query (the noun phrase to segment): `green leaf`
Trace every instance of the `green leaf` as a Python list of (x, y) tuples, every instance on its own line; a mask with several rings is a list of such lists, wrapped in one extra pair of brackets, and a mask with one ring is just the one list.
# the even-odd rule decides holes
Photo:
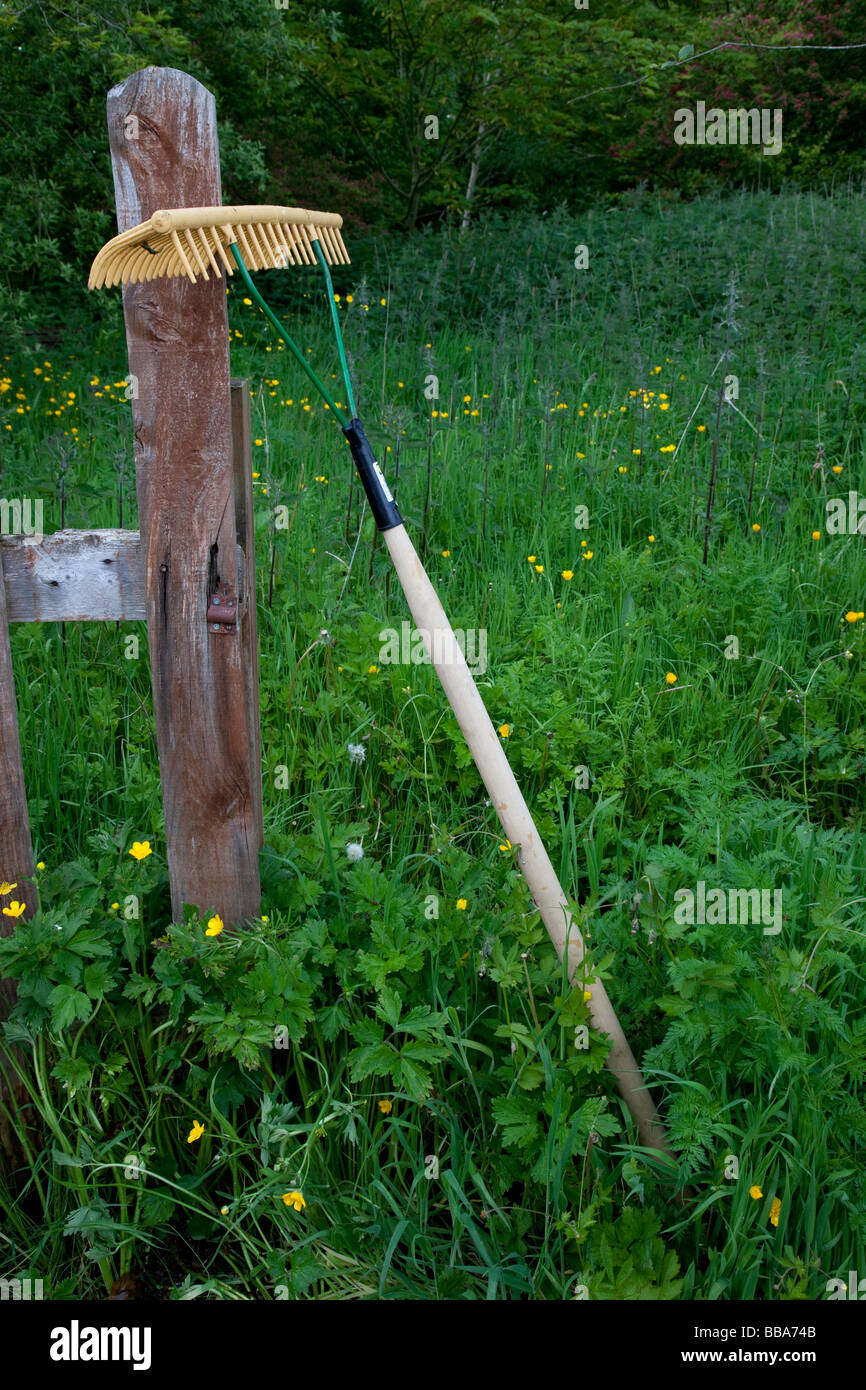
[(61, 984), (52, 989), (49, 999), (52, 1009), (52, 1028), (59, 1030), (69, 1027), (77, 1018), (84, 1022), (90, 1018), (93, 1006), (87, 995), (66, 984)]

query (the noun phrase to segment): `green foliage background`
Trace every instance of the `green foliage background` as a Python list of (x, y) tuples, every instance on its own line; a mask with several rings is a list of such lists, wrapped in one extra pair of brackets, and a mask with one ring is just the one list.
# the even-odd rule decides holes
[[(764, 0), (712, 14), (704, 4), (594, 0), (586, 10), (546, 0), (493, 0), (486, 6), (439, 0), (339, 0), (325, 9), (309, 0), (291, 0), (284, 9), (263, 0), (176, 0), (147, 4), (118, 0), (3, 0), (0, 4), (0, 222), (4, 251), (0, 265), (0, 309), (6, 342), (14, 330), (50, 345), (61, 329), (101, 310), (81, 293), (86, 270), (96, 249), (116, 230), (103, 107), (108, 88), (141, 66), (166, 64), (190, 71), (217, 95), (225, 201), (269, 201), (340, 209), (351, 231), (407, 227), (488, 208), (549, 210), (560, 202), (574, 211), (640, 183), (673, 196), (745, 182), (825, 184), (861, 168), (865, 87), (860, 51), (837, 51), (863, 39), (866, 0), (831, 7), (800, 0)], [(779, 107), (784, 117), (784, 151), (769, 160), (752, 148), (686, 150), (672, 144), (673, 111), (701, 99), (712, 104)], [(429, 115), (439, 119), (439, 139), (424, 138)], [(478, 179), (467, 197), (474, 159)], [(807, 44), (838, 48), (817, 53)]]

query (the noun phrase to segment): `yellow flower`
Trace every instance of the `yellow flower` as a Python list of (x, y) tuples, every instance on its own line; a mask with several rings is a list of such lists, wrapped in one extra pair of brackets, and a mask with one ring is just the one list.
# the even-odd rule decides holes
[(751, 528), (753, 532), (757, 533), (761, 530), (761, 526), (757, 523), (753, 523)]
[(512, 846), (510, 840), (506, 839), (505, 843), (500, 843), (499, 848), (501, 852), (507, 852), (511, 850)]
[(468, 903), (465, 898), (458, 898), (456, 905), (457, 910), (464, 911), (467, 909)]
[(209, 920), (205, 934), (206, 936), (213, 937), (218, 936), (224, 929), (224, 923), (219, 915), (216, 915)]
[(845, 614), (845, 620), (850, 623), (853, 623), (857, 621), (862, 617), (861, 613), (852, 610)]
[(561, 572), (563, 580), (570, 581), (573, 577), (573, 570), (564, 570)]
[(628, 470), (626, 466), (619, 465), (618, 472), (621, 474), (627, 473)]
[(251, 306), (252, 302), (249, 298), (244, 297), (242, 303), (247, 306)]
[(17, 883), (11, 883), (3, 881), (5, 882), (0, 882), (0, 896), (8, 895), (11, 892), (17, 887)]
[(463, 399), (464, 403), (470, 403), (472, 398), (471, 399), (471, 395), (464, 395)]
[(152, 850), (149, 841), (140, 842), (135, 841), (129, 851), (130, 855), (140, 861), (152, 853)]
[(819, 530), (815, 530), (811, 533), (813, 540), (817, 540), (821, 538), (821, 533)]
[(699, 432), (704, 432), (706, 429), (706, 425), (701, 424), (697, 426), (698, 433)]
[(348, 303), (352, 303), (353, 301), (353, 296), (351, 295), (347, 295), (346, 298), (346, 302)]
[(288, 1206), (293, 1207), (296, 1212), (300, 1212), (306, 1206), (306, 1202), (301, 1192), (296, 1190), (282, 1194), (282, 1201)]
[(648, 542), (651, 544), (655, 542), (655, 537), (652, 533), (648, 537)]
[(26, 908), (25, 904), (12, 899), (8, 905), (2, 909), (4, 915), (14, 918), (20, 917), (25, 912)]
[(380, 305), (382, 306), (386, 306), (387, 302), (386, 298), (382, 297), (384, 298), (380, 298)]
[(592, 560), (594, 552), (591, 550), (586, 550), (584, 553), (582, 558), (585, 560)]
[(223, 1215), (227, 1215), (230, 1209), (226, 1206), (222, 1206), (219, 1212)]
[(111, 905), (111, 909), (114, 910), (118, 910), (119, 908), (119, 903), (114, 901)]
[(668, 445), (660, 447), (660, 452), (674, 452), (676, 447), (674, 444), (668, 444)]
[(446, 549), (441, 552), (443, 558), (450, 556), (450, 552), (451, 553), (449, 549)]
[(536, 572), (540, 574), (544, 572), (544, 566), (540, 564), (536, 564), (534, 567)]
[(778, 1227), (782, 1206), (780, 1199), (775, 1198), (772, 1203), (769, 1215), (769, 1220), (774, 1226)]
[(677, 679), (676, 674), (672, 672), (668, 672), (665, 678), (668, 685), (672, 685), (676, 683)]
[(498, 731), (503, 738), (509, 737), (510, 733), (510, 725), (507, 723), (505, 723), (499, 727)]
[[(842, 471), (842, 466), (838, 465), (834, 465), (832, 468), (833, 473), (839, 475)], [(778, 1222), (774, 1223), (778, 1225)]]
[(191, 1143), (195, 1142), (201, 1138), (204, 1132), (204, 1127), (200, 1122), (196, 1121), (193, 1126), (187, 1138), (187, 1143)]
[(537, 557), (534, 554), (529, 556), (528, 555), (527, 559), (529, 563), (535, 563)]
[(391, 1100), (386, 1099), (378, 1101), (378, 1107), (383, 1115), (388, 1115), (392, 1110), (393, 1106)]
[(36, 866), (37, 870), (45, 870), (45, 865), (44, 861), (39, 861)]
[(750, 1197), (755, 1200), (759, 1200), (763, 1198), (763, 1194), (762, 1189), (756, 1185), (750, 1188), (749, 1193)]
[(376, 665), (370, 665), (368, 668), (367, 674), (373, 674), (378, 673), (379, 669)]
[(589, 990), (583, 990), (583, 998), (584, 1002), (588, 1002), (592, 997), (592, 992)]
[(261, 915), (260, 920), (263, 924), (267, 924), (269, 921), (269, 917), (266, 915)]

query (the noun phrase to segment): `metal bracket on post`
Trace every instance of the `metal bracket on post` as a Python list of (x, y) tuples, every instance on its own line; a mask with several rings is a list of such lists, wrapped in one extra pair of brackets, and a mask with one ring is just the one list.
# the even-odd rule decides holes
[(211, 632), (221, 634), (233, 634), (237, 632), (238, 603), (237, 596), (230, 593), (225, 585), (221, 585), (218, 590), (211, 595), (207, 613), (207, 624)]

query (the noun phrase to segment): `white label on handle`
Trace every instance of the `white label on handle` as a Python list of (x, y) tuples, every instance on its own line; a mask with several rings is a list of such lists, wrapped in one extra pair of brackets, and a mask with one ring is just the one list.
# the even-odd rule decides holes
[(374, 461), (374, 468), (382, 489), (388, 501), (394, 504), (394, 499), (382, 472), (378, 462)]

